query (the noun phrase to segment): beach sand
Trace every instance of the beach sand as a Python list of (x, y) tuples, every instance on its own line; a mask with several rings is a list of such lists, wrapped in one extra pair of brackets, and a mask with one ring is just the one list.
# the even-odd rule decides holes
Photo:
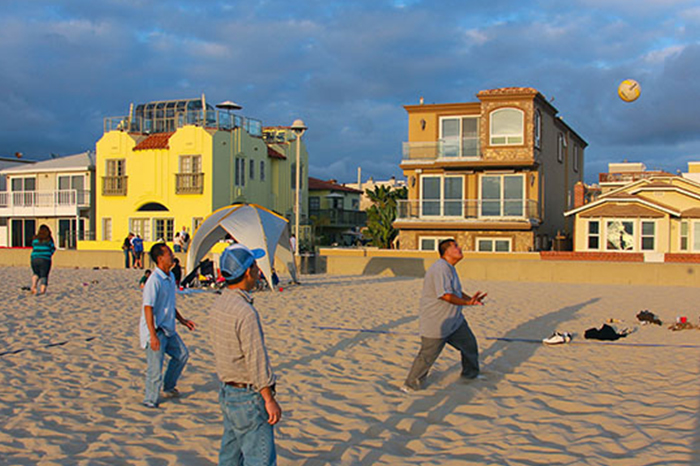
[[(423, 280), (385, 277), (303, 276), (303, 286), (286, 287), (282, 293), (255, 293), (255, 304), (261, 314), (270, 357), (278, 377), (278, 397), (284, 416), (276, 431), (279, 465), (405, 464), (428, 465), (653, 465), (700, 464), (699, 383), (700, 330), (671, 331), (666, 328), (680, 314), (698, 323), (700, 290), (688, 288), (543, 284), (504, 282), (464, 282), (465, 291), (485, 290), (489, 293), (485, 306), (465, 308), (465, 314), (480, 344), (483, 378), (466, 383), (459, 380), (459, 354), (448, 346), (435, 365), (424, 391), (407, 395), (398, 390), (419, 347), (417, 305)], [(145, 355), (138, 345), (138, 322), (140, 310), (139, 270), (53, 270), (47, 296), (36, 297), (18, 289), (29, 281), (28, 268), (0, 268), (0, 352), (24, 350), (0, 356), (0, 465), (216, 465), (222, 424), (217, 398), (217, 384), (208, 333), (208, 309), (216, 295), (210, 293), (178, 296), (178, 309), (199, 325), (195, 333), (179, 328), (192, 356), (180, 382), (181, 398), (163, 401), (159, 410), (142, 408)], [(662, 318), (664, 326), (644, 326), (615, 344), (583, 340), (583, 331), (614, 317), (634, 326), (636, 312), (647, 308)], [(491, 338), (543, 339), (556, 330), (574, 332), (572, 344), (550, 347), (537, 343), (496, 340)], [(318, 328), (370, 329), (381, 333)]]

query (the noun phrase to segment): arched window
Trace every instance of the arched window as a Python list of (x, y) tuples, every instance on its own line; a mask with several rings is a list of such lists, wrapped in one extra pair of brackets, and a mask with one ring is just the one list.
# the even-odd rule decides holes
[(503, 108), (492, 112), (490, 118), (490, 145), (519, 145), (523, 144), (524, 113), (520, 110), (512, 108)]
[(169, 209), (163, 205), (159, 203), (154, 202), (150, 202), (143, 205), (137, 209), (137, 211), (144, 212), (169, 211)]

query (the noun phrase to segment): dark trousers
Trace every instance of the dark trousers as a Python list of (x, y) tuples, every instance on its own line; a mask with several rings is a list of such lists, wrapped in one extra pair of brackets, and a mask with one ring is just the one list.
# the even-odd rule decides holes
[(421, 337), (421, 347), (418, 354), (415, 359), (405, 382), (407, 386), (413, 389), (419, 389), (422, 383), (427, 376), (429, 371), (446, 344), (448, 344), (461, 352), (462, 368), (462, 377), (469, 378), (475, 378), (479, 372), (478, 347), (476, 339), (465, 320), (458, 329), (446, 338), (440, 339)]

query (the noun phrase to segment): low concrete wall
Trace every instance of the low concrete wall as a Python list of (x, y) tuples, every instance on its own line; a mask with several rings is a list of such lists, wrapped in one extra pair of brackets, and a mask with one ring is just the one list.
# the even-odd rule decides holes
[[(124, 255), (122, 251), (58, 250), (54, 255), (52, 261), (52, 267), (75, 268), (96, 268), (94, 267), (115, 269), (124, 268)], [(0, 266), (19, 266), (30, 267), (30, 261), (31, 249), (0, 248)], [(144, 267), (147, 268), (155, 267), (146, 253), (144, 259)], [(177, 253), (175, 254), (180, 260), (181, 264), (186, 264), (186, 253)]]
[[(610, 284), (693, 287), (700, 285), (700, 264), (662, 263), (601, 262), (540, 260), (537, 253), (527, 254), (465, 254), (465, 258), (456, 266), (460, 277), (466, 280), (571, 283)], [(437, 259), (436, 253), (410, 252), (402, 255), (397, 251), (390, 251), (385, 255), (378, 251), (368, 254), (362, 250), (344, 251), (329, 249), (321, 249), (320, 254), (327, 273), (335, 275), (377, 275), (423, 277), (426, 271)]]

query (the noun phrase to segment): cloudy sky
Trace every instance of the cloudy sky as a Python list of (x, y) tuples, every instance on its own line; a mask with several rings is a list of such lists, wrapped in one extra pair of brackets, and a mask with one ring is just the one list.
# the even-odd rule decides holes
[[(20, 1), (1, 0), (0, 13), (0, 156), (23, 152), (27, 158), (45, 159), (52, 153), (66, 155), (93, 148), (101, 134), (103, 117), (127, 114), (130, 102), (199, 97), (204, 92), (209, 103), (230, 99), (245, 106), (241, 114), (263, 120), (264, 125), (286, 125), (301, 117), (310, 128), (305, 137), (311, 156), (311, 176), (354, 181), (358, 165), (367, 176), (384, 177), (400, 175), (401, 143), (407, 139), (407, 117), (402, 105), (415, 104), (422, 95), (427, 103), (475, 101), (479, 90), (509, 86), (532, 86), (554, 102), (562, 117), (588, 141), (585, 170), (589, 183), (612, 161), (644, 161), (649, 168), (685, 171), (687, 160), (700, 160), (700, 4), (699, 0), (538, 0), (454, 0), (256, 1), (42, 0)], [(639, 100), (628, 105), (616, 97), (617, 84), (626, 77), (639, 81), (643, 92)]]

